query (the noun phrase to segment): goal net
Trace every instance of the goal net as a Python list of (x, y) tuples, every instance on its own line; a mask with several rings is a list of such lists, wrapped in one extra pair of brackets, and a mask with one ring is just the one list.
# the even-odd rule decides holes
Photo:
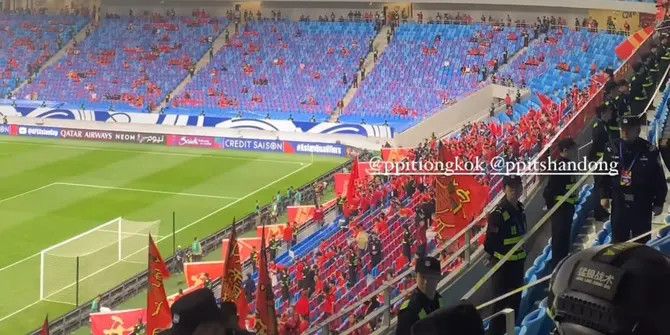
[(97, 295), (114, 287), (124, 280), (138, 273), (147, 268), (147, 250), (149, 233), (158, 239), (160, 221), (146, 222), (139, 222), (131, 221), (121, 218), (116, 218), (93, 229), (55, 245), (41, 251), (40, 258), (40, 299), (45, 300), (71, 304), (90, 300)]

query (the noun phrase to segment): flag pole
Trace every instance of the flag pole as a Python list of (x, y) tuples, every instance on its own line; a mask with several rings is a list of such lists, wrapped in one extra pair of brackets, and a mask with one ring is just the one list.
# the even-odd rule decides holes
[(176, 253), (176, 215), (175, 211), (173, 211), (172, 216), (172, 245), (173, 253), (171, 254), (175, 255)]
[(76, 258), (76, 277), (75, 296), (75, 306), (78, 307), (79, 305), (79, 286), (80, 280), (79, 282), (80, 270), (80, 258), (78, 255)]

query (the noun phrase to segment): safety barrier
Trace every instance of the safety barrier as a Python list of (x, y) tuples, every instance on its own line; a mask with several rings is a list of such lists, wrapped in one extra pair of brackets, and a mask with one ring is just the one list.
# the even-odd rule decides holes
[[(147, 280), (147, 272), (143, 271), (112, 289), (106, 292), (101, 294), (103, 303), (112, 308), (118, 305), (136, 295), (146, 288)], [(89, 317), (91, 300), (78, 306), (75, 310), (71, 311), (64, 315), (50, 321), (50, 334), (55, 335), (60, 335), (69, 334), (88, 323)], [(307, 203), (311, 202), (315, 197), (314, 189), (311, 187), (316, 183), (325, 181), (330, 185), (334, 185), (334, 175), (339, 172), (344, 168), (350, 168), (351, 162), (348, 162), (334, 168), (323, 175), (306, 184), (300, 190), (303, 195), (303, 200)], [(227, 227), (205, 238), (201, 241), (203, 252), (206, 255), (221, 246), (221, 240), (230, 236), (231, 228)], [(252, 213), (237, 221), (237, 228), (238, 236), (248, 231), (256, 231), (257, 217), (257, 213)], [(176, 268), (176, 259), (172, 256), (164, 258), (169, 268)], [(270, 213), (271, 205), (266, 205), (261, 208), (259, 215), (266, 216)], [(37, 329), (30, 333), (33, 335), (39, 335), (41, 330)], [(220, 286), (220, 279), (213, 283), (216, 287)], [(306, 223), (303, 227), (308, 227)]]
[[(502, 199), (501, 194), (489, 203), (480, 216), (449, 240), (444, 243), (430, 254), (434, 256), (442, 254), (446, 256), (446, 260), (441, 261), (443, 267), (461, 263), (460, 271), (450, 271), (438, 285), (438, 291), (442, 291), (473, 266), (475, 262), (483, 253), (483, 247), (478, 243), (484, 233), (485, 223), (484, 216)], [(391, 317), (391, 307), (403, 300), (417, 285), (412, 285), (403, 293), (392, 299), (390, 294), (393, 287), (414, 272), (408, 269), (383, 285), (383, 286), (361, 299), (359, 303), (350, 306), (312, 327), (305, 333), (310, 334), (330, 334), (329, 324), (335, 320), (343, 317), (354, 311), (374, 296), (384, 293), (384, 305), (372, 312), (341, 334), (349, 334), (371, 321), (381, 316), (381, 324), (372, 334), (382, 334), (394, 327), (397, 321)], [(560, 138), (569, 136), (574, 137), (581, 132), (586, 124), (590, 123), (595, 113), (595, 108), (603, 102), (604, 95), (602, 87), (578, 112), (574, 113), (567, 123), (535, 157), (536, 161), (545, 158), (552, 153), (552, 145)], [(630, 63), (639, 52), (646, 52), (649, 48), (649, 40), (645, 40), (639, 49), (615, 71), (615, 80), (622, 79), (630, 73), (631, 69)], [(510, 256), (526, 239), (525, 237), (499, 262), (494, 267), (465, 297), (471, 296)], [(522, 180), (526, 191), (525, 197), (538, 188), (542, 181), (541, 176), (531, 176)], [(555, 205), (542, 219), (536, 226), (538, 230), (557, 208)], [(565, 194), (569, 196), (576, 191), (577, 187), (585, 182), (586, 175)], [(527, 236), (532, 236), (532, 231)]]

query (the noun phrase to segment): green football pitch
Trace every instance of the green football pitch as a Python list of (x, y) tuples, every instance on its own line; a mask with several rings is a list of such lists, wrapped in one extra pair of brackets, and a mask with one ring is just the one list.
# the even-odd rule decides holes
[[(113, 144), (58, 140), (26, 139), (0, 136), (0, 285), (6, 293), (0, 308), (0, 334), (24, 334), (39, 327), (46, 314), (53, 319), (73, 309), (74, 304), (40, 300), (40, 251), (97, 227), (118, 217), (135, 221), (161, 221), (157, 241), (165, 258), (172, 253), (172, 212), (176, 212), (176, 239), (178, 244), (189, 245), (193, 238), (207, 236), (229, 225), (234, 217), (240, 218), (252, 212), (257, 200), (262, 204), (269, 203), (278, 190), (285, 193), (289, 186), (299, 187), (343, 163), (343, 159), (312, 156), (219, 151), (124, 144)], [(80, 302), (88, 301), (96, 294), (116, 285), (141, 269), (131, 263), (122, 262), (83, 280), (80, 285)], [(72, 289), (66, 288), (60, 294), (70, 294)]]

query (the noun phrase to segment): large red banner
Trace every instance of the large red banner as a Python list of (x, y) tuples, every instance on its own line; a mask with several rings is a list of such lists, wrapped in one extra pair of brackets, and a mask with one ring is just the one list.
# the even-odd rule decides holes
[(271, 241), (274, 236), (277, 240), (282, 240), (282, 238), (284, 231), (287, 226), (287, 224), (276, 224), (274, 225), (267, 225), (266, 224), (265, 229), (264, 231), (262, 226), (261, 227), (257, 227), (257, 236), (258, 236), (262, 237), (263, 233), (263, 230), (265, 233), (265, 240), (267, 241)]
[(203, 278), (204, 274), (206, 273), (212, 281), (222, 277), (224, 266), (224, 261), (211, 261), (209, 262), (200, 262), (184, 263), (184, 273), (187, 285), (188, 287), (196, 286), (200, 286), (204, 284), (201, 278)]
[[(312, 219), (316, 210), (315, 206), (312, 205), (308, 206), (287, 206), (287, 218), (288, 222), (296, 222), (296, 229)], [(263, 234), (259, 234), (260, 237)]]
[(336, 173), (334, 176), (334, 186), (336, 195), (342, 196), (346, 196), (350, 175), (349, 173)]
[[(255, 247), (257, 253), (260, 253), (261, 237), (254, 237), (252, 238), (237, 238), (238, 242), (240, 251), (240, 261), (243, 263), (249, 260), (252, 251)], [(227, 255), (228, 247), (229, 240), (224, 238), (223, 243), (222, 255), (223, 255), (222, 259), (227, 259)]]
[(442, 240), (446, 240), (459, 232), (480, 214), (486, 205), (489, 193), (489, 187), (481, 184), (472, 176), (460, 176), (450, 176), (440, 177), (436, 179), (436, 216), (433, 222), (433, 229)]
[(382, 148), (381, 152), (381, 156), (384, 161), (388, 161), (391, 162), (393, 161), (400, 162), (406, 158), (408, 158), (411, 149), (409, 148)]
[(128, 335), (132, 332), (134, 327), (141, 319), (143, 323), (146, 318), (146, 309), (132, 309), (130, 310), (124, 310), (100, 313), (94, 313), (90, 314), (91, 331), (92, 335), (107, 335), (111, 334), (120, 335)]

